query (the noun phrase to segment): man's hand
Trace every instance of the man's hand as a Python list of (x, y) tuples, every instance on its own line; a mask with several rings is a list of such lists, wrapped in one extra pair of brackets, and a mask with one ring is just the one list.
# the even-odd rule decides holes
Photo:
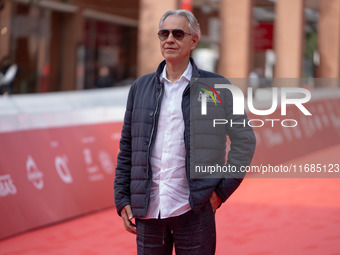
[(214, 212), (215, 212), (221, 203), (222, 202), (221, 198), (217, 195), (215, 191), (214, 190), (210, 197), (210, 201), (213, 211)]
[(126, 205), (121, 211), (120, 213), (122, 218), (123, 218), (124, 224), (125, 229), (129, 232), (133, 234), (135, 234), (137, 233), (136, 226), (137, 225), (133, 224), (131, 220), (132, 220), (133, 216), (132, 212), (131, 207), (130, 205)]

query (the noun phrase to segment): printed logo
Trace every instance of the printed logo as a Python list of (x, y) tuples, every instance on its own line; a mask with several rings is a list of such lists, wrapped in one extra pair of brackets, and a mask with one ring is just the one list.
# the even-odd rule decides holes
[(0, 176), (0, 197), (5, 197), (10, 195), (14, 195), (17, 194), (17, 189), (13, 182), (13, 181), (10, 175), (8, 174), (9, 175), (4, 175)]
[(69, 184), (73, 182), (73, 179), (69, 169), (67, 165), (67, 158), (66, 156), (62, 157), (58, 156), (55, 159), (55, 165), (57, 172), (64, 183), (65, 183)]
[(28, 179), (34, 186), (36, 188), (39, 190), (42, 190), (44, 186), (43, 175), (43, 174), (38, 168), (35, 162), (31, 156), (28, 156), (27, 163), (26, 161), (27, 177)]
[(106, 174), (110, 175), (114, 174), (115, 165), (114, 164), (112, 159), (110, 155), (107, 151), (103, 150), (101, 150), (98, 154), (98, 158), (100, 163), (103, 170)]
[(84, 160), (85, 162), (88, 175), (88, 180), (92, 182), (99, 181), (101, 181), (103, 178), (104, 180), (104, 175), (101, 173), (99, 168), (95, 163), (93, 160), (92, 151), (88, 148), (84, 148), (83, 151)]

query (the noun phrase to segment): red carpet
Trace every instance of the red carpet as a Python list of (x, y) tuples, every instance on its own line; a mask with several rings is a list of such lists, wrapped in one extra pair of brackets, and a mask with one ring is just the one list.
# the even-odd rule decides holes
[[(246, 179), (232, 197), (217, 212), (217, 254), (224, 255), (267, 255), (271, 254), (284, 255), (290, 254), (305, 255), (340, 255), (340, 180), (338, 172), (335, 179)], [(91, 255), (108, 254), (136, 254), (135, 236), (125, 232), (122, 222), (113, 209), (103, 211), (52, 226), (13, 237), (0, 242), (0, 255), (5, 255), (73, 254)], [(296, 163), (305, 162), (316, 163), (340, 163), (339, 155), (340, 146), (335, 146), (309, 155), (293, 161)]]

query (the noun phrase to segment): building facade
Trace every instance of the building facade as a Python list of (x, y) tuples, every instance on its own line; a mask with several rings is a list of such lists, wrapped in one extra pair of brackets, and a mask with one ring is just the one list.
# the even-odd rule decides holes
[(139, 0), (133, 0), (119, 1), (91, 0), (49, 1), (45, 0), (5, 0), (1, 13), (0, 59), (6, 56), (10, 56), (11, 60), (19, 66), (19, 70), (16, 80), (16, 93), (44, 92), (96, 88), (102, 69), (106, 68), (106, 73), (114, 77), (110, 85), (118, 85), (136, 77), (137, 63), (137, 50), (138, 12)]
[[(231, 78), (247, 78), (252, 70), (261, 69), (267, 78), (338, 78), (340, 74), (340, 0), (169, 0), (165, 1), (151, 0), (18, 0), (0, 0), (0, 60), (7, 56), (20, 67), (15, 82), (14, 93), (28, 93), (86, 89), (104, 86), (118, 86), (128, 84), (142, 74), (153, 72), (162, 58), (157, 37), (158, 23), (161, 16), (166, 10), (184, 8), (193, 11), (201, 24), (202, 38), (197, 50), (193, 51), (193, 56), (202, 68), (214, 71)], [(331, 87), (339, 87), (338, 81), (333, 82), (327, 84)]]

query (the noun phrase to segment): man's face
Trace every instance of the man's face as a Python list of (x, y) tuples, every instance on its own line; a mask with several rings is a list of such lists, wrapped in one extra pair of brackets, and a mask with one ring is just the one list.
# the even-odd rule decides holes
[[(198, 41), (198, 37), (186, 34), (182, 40), (177, 40), (174, 38), (171, 32), (166, 40), (160, 42), (161, 53), (167, 61), (187, 61), (190, 55), (190, 53), (197, 45)], [(190, 34), (190, 32), (187, 19), (182, 16), (172, 15), (167, 17), (162, 26), (161, 29), (167, 29), (171, 31), (174, 29), (180, 29), (185, 32)]]

